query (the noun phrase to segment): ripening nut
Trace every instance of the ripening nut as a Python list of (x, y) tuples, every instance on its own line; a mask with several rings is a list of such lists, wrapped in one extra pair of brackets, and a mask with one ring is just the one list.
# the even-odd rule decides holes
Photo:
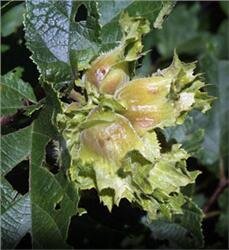
[(87, 119), (88, 122), (94, 122), (93, 126), (90, 127), (83, 130), (80, 135), (80, 140), (81, 144), (79, 154), (81, 159), (85, 159), (86, 162), (94, 161), (102, 163), (106, 162), (116, 167), (120, 166), (120, 162), (127, 153), (132, 150), (136, 149), (140, 150), (142, 147), (142, 143), (138, 135), (130, 123), (126, 118), (119, 114), (108, 111), (105, 112), (100, 110), (95, 109), (90, 114)]
[(97, 87), (100, 93), (109, 94), (113, 94), (117, 88), (117, 87), (126, 82), (129, 81), (129, 75), (128, 64), (125, 60), (124, 55), (124, 48), (120, 46), (109, 52), (101, 55), (97, 58), (91, 63), (91, 68), (87, 70), (85, 74), (84, 79)]
[(133, 126), (139, 134), (143, 134), (146, 131), (148, 131), (156, 127), (162, 127), (166, 124), (174, 124), (176, 116), (173, 103), (169, 101), (167, 97), (170, 91), (170, 81), (164, 77), (158, 76), (151, 76), (153, 77), (135, 79), (127, 83), (122, 87), (118, 89), (115, 93), (115, 97), (117, 101), (121, 103), (126, 109), (122, 114), (129, 119)]

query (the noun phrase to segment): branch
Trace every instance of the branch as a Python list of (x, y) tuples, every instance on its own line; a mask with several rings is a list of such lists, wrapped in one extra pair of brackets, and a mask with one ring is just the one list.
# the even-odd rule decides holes
[(222, 192), (229, 184), (229, 179), (227, 179), (225, 174), (223, 161), (222, 157), (220, 157), (219, 162), (219, 179), (220, 177), (219, 183), (216, 189), (204, 207), (203, 210), (205, 214), (209, 211), (211, 207), (217, 200), (219, 196)]
[(211, 212), (210, 212), (206, 214), (205, 213), (204, 219), (206, 219), (214, 217), (220, 215), (220, 211), (213, 211)]
[(205, 214), (208, 212), (211, 207), (215, 202), (218, 198), (219, 196), (225, 188), (226, 187), (229, 185), (229, 179), (223, 178), (221, 179), (220, 179), (219, 183), (216, 189), (208, 201), (203, 210)]

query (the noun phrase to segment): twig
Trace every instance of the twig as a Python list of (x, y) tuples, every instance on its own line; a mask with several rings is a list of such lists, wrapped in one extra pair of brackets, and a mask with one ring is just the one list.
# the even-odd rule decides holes
[(205, 214), (208, 212), (211, 207), (215, 202), (226, 186), (227, 187), (229, 184), (229, 179), (223, 178), (221, 178), (219, 183), (216, 189), (208, 201), (203, 210)]
[(220, 213), (220, 211), (214, 211), (210, 212), (206, 214), (205, 213), (204, 219), (206, 219), (214, 217), (219, 215)]
[(223, 161), (222, 157), (220, 157), (219, 162), (219, 174), (220, 180), (225, 180), (226, 178), (224, 170)]
[(223, 161), (222, 157), (220, 157), (219, 162), (219, 177), (220, 179), (218, 185), (216, 189), (204, 207), (203, 211), (204, 211), (205, 214), (209, 211), (211, 207), (217, 200), (220, 194), (221, 194), (225, 187), (227, 187), (229, 184), (229, 179), (226, 178), (224, 168)]
[(7, 6), (12, 2), (15, 0), (11, 0), (9, 1), (5, 4), (2, 6), (1, 5), (1, 10)]

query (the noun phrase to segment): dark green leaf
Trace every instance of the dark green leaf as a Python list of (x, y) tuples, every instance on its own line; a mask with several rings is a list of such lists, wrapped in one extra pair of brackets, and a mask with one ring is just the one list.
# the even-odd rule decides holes
[[(6, 174), (24, 159), (30, 158), (30, 190), (31, 212), (32, 227), (31, 231), (33, 244), (34, 247), (43, 249), (46, 248), (67, 248), (66, 240), (67, 236), (68, 228), (71, 216), (77, 212), (78, 195), (77, 190), (73, 183), (68, 181), (63, 168), (54, 176), (45, 165), (45, 147), (51, 139), (60, 139), (57, 130), (53, 124), (55, 118), (56, 112), (60, 112), (60, 104), (56, 94), (49, 85), (44, 85), (47, 97), (45, 103), (36, 120), (30, 126), (13, 133), (3, 136), (2, 141), (1, 154), (2, 176)], [(25, 196), (18, 196), (18, 209), (14, 211), (9, 210), (10, 215), (12, 220), (18, 217), (17, 210), (24, 209), (21, 205), (24, 199), (26, 207), (29, 203), (28, 194)], [(10, 233), (9, 229), (4, 225), (6, 234), (4, 244), (8, 245), (11, 244), (9, 239), (14, 237), (15, 232)], [(18, 234), (18, 238), (14, 238), (18, 241), (24, 234), (23, 227)], [(8, 189), (4, 188), (5, 196), (14, 195), (13, 190), (8, 194)], [(22, 211), (20, 212), (22, 217), (28, 215)], [(13, 201), (8, 199), (11, 204), (8, 206), (13, 206)], [(12, 227), (17, 225), (13, 223)]]
[(3, 37), (5, 37), (11, 34), (16, 31), (18, 27), (22, 25), (23, 19), (23, 15), (25, 11), (25, 9), (24, 2), (13, 7), (8, 11), (1, 17), (1, 33)]
[(117, 1), (111, 0), (113, 1), (100, 1), (98, 2), (98, 6), (100, 14), (100, 19), (99, 17), (100, 23), (103, 27), (104, 26), (107, 24), (111, 23), (113, 19), (119, 15), (123, 10), (133, 3), (133, 0), (121, 1)]
[(229, 68), (229, 61), (219, 61), (218, 67), (219, 77), (219, 86), (218, 84), (219, 92), (219, 108), (216, 112), (220, 112), (220, 121), (219, 119), (220, 125), (220, 152), (220, 156), (224, 163), (224, 167), (226, 168), (228, 166), (229, 162), (228, 155), (229, 157), (229, 128), (228, 124), (229, 120), (229, 97), (228, 99), (229, 93), (229, 74), (228, 76)]
[(216, 230), (219, 235), (223, 237), (227, 238), (228, 234), (228, 229), (229, 213), (228, 200), (229, 190), (228, 188), (224, 190), (224, 191), (220, 196), (218, 201), (219, 205), (221, 211), (219, 219), (216, 225)]
[(6, 135), (2, 137), (1, 146), (1, 174), (4, 175), (8, 173), (10, 171), (18, 164), (22, 161), (29, 157), (31, 150), (31, 141), (32, 135), (31, 137), (32, 127), (30, 126), (13, 133), (11, 133)]
[(97, 8), (96, 3), (92, 1), (88, 1), (84, 3), (88, 9), (87, 21), (75, 22), (75, 17), (77, 10), (81, 3), (78, 1), (42, 1), (28, 0), (26, 6), (27, 10), (25, 18), (25, 22), (27, 46), (33, 53), (32, 58), (37, 65), (44, 79), (55, 84), (54, 86), (58, 88), (73, 81), (76, 78), (77, 70), (81, 70), (87, 67), (89, 62), (98, 52), (99, 36), (99, 29)]
[(192, 198), (195, 203), (201, 208), (203, 208), (206, 203), (206, 199), (207, 200), (203, 193), (197, 193), (199, 194), (194, 194)]
[(31, 228), (31, 219), (30, 200), (28, 194), (22, 196), (16, 192), (6, 180), (2, 176), (1, 181), (1, 233), (2, 245), (3, 249), (9, 249), (14, 248), (21, 239)]
[(31, 86), (27, 83), (20, 79), (21, 74), (19, 68), (16, 68), (16, 72), (12, 72), (12, 71), (1, 77), (1, 83), (0, 87), (1, 97), (1, 113), (2, 115), (6, 115), (15, 113), (18, 109), (22, 109), (26, 106), (22, 102), (28, 100), (33, 102), (36, 103), (36, 98), (33, 92), (33, 90)]
[(148, 225), (148, 226), (152, 232), (152, 236), (157, 239), (162, 240), (168, 240), (170, 248), (201, 248), (203, 245), (203, 239), (201, 226), (202, 216), (202, 212), (192, 201), (188, 201), (183, 208), (183, 214), (173, 216), (172, 221), (161, 220), (157, 220)]
[(195, 111), (192, 111), (193, 115), (188, 116), (185, 121), (184, 124), (173, 127), (169, 127), (164, 130), (163, 132), (165, 136), (167, 141), (172, 141), (170, 140), (174, 139), (179, 143), (181, 143), (183, 148), (193, 156), (197, 157), (198, 158), (202, 150), (203, 149), (199, 146), (203, 143), (204, 137), (204, 130), (200, 128), (200, 124), (196, 123), (195, 118), (198, 119), (196, 118), (200, 116), (202, 117), (204, 115), (199, 112)]
[(225, 168), (228, 164), (228, 154), (229, 150), (228, 146), (229, 138), (228, 124), (229, 120), (229, 101), (228, 97), (229, 93), (229, 86), (228, 84), (229, 80), (228, 76), (229, 68), (229, 61), (219, 61), (215, 59), (213, 60), (209, 60), (207, 64), (204, 63), (207, 61), (202, 61), (202, 67), (206, 68), (206, 70), (211, 71), (208, 75), (209, 81), (211, 84), (215, 84), (214, 91), (215, 96), (218, 98), (214, 103), (213, 107), (206, 117), (197, 120), (199, 125), (204, 125), (205, 131), (205, 137), (203, 145), (203, 153), (200, 158), (202, 162), (208, 165), (211, 165), (218, 162), (220, 158), (224, 161)]
[(181, 4), (177, 6), (168, 18), (164, 24), (162, 30), (157, 30), (153, 32), (151, 36), (151, 40), (155, 40), (156, 45), (160, 53), (164, 58), (170, 58), (173, 54), (174, 48), (176, 48), (179, 53), (189, 53), (193, 54), (203, 48), (204, 44), (203, 40), (208, 35), (199, 31), (198, 13), (200, 9), (199, 3), (198, 5), (197, 3), (191, 6)]
[(68, 181), (63, 169), (58, 174), (53, 175), (48, 169), (44, 167), (43, 162), (45, 158), (45, 152), (44, 150), (48, 142), (52, 139), (58, 136), (57, 130), (53, 124), (55, 118), (56, 112), (60, 112), (60, 104), (55, 93), (50, 85), (44, 85), (47, 95), (46, 104), (39, 115), (38, 119), (34, 121), (32, 133), (31, 156), (30, 190), (32, 218), (32, 238), (34, 247), (42, 249), (49, 248), (67, 248), (66, 240), (67, 236), (68, 228), (71, 216), (77, 212), (78, 193), (76, 191), (74, 184)]

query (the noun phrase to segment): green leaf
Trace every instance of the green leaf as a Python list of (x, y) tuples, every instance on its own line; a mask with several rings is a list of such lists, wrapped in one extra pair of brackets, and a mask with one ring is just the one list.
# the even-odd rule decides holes
[(98, 53), (99, 35), (100, 28), (98, 22), (99, 17), (97, 11), (96, 3), (93, 1), (82, 2), (87, 8), (87, 21), (74, 22), (76, 21), (74, 19), (81, 2), (68, 0), (69, 1), (41, 1), (29, 0), (26, 4), (25, 27), (26, 31), (25, 35), (28, 47), (33, 53), (32, 58), (37, 65), (43, 79), (53, 83), (55, 88), (59, 88), (65, 84), (69, 84), (73, 82), (77, 74), (77, 70), (81, 70), (88, 67), (88, 62)]
[[(45, 147), (50, 140), (54, 138), (58, 139), (58, 134), (54, 124), (56, 112), (60, 112), (60, 105), (55, 92), (52, 89), (51, 85), (44, 85), (47, 97), (46, 104), (36, 120), (34, 121), (32, 129), (31, 158), (30, 185), (31, 211), (32, 213), (32, 235), (33, 247), (42, 249), (47, 248), (68, 248), (66, 242), (67, 234), (71, 216), (77, 213), (78, 192), (73, 183), (68, 181), (63, 169), (56, 175), (52, 174), (43, 164), (45, 157)], [(56, 208), (57, 203), (60, 208)]]
[(2, 137), (1, 158), (1, 174), (4, 175), (11, 171), (12, 169), (22, 161), (28, 158), (31, 152), (32, 128), (33, 127), (29, 126), (25, 128), (17, 131), (15, 133), (11, 133), (6, 135)]
[(177, 143), (181, 143), (183, 148), (191, 155), (196, 157), (200, 157), (201, 151), (203, 150), (201, 146), (204, 140), (204, 129), (200, 128), (200, 124), (196, 121), (198, 116), (203, 116), (200, 112), (194, 111), (193, 111), (185, 120), (184, 124), (176, 126), (165, 128), (163, 131), (167, 141), (172, 142), (173, 138)]
[(26, 101), (28, 100), (34, 103), (36, 103), (36, 98), (33, 92), (33, 90), (31, 86), (27, 83), (20, 79), (21, 75), (20, 69), (16, 67), (15, 72), (12, 71), (1, 77), (1, 83), (0, 87), (1, 95), (1, 113), (2, 115), (6, 115), (15, 113), (18, 109), (22, 109), (26, 108), (22, 101)]
[[(147, 19), (151, 24), (152, 27), (154, 23), (157, 20), (158, 25), (155, 25), (156, 27), (160, 25), (165, 16), (171, 11), (174, 4), (172, 1), (139, 1), (111, 1), (99, 1), (98, 6), (100, 14), (100, 23), (102, 24), (101, 37), (103, 45), (107, 49), (115, 48), (122, 37), (122, 33), (121, 28), (119, 25), (119, 19), (122, 12), (127, 12), (131, 17), (135, 17), (139, 16)], [(167, 10), (170, 9), (170, 11)]]
[(192, 197), (193, 202), (199, 206), (201, 208), (203, 208), (206, 203), (207, 199), (205, 195), (202, 193), (196, 193), (198, 194), (194, 194)]
[(199, 26), (198, 15), (200, 8), (199, 3), (194, 3), (196, 4), (190, 6), (181, 4), (177, 6), (168, 18), (164, 24), (162, 30), (155, 30), (151, 35), (151, 40), (153, 40), (157, 47), (160, 53), (164, 58), (168, 58), (172, 56), (174, 48), (176, 48), (179, 54), (184, 53), (194, 54), (202, 49), (205, 43), (203, 42), (207, 37), (207, 33), (201, 32), (199, 30)]
[(21, 26), (23, 21), (23, 15), (25, 11), (25, 8), (24, 3), (20, 3), (22, 4), (18, 4), (2, 15), (1, 20), (1, 33), (3, 37), (5, 37), (12, 34), (13, 33), (17, 30), (17, 28)]
[(131, 5), (133, 1), (132, 0), (122, 1), (117, 1), (111, 0), (113, 1), (99, 1), (98, 3), (98, 7), (100, 14), (100, 18), (99, 20), (101, 25), (104, 26), (112, 22), (112, 19), (116, 19), (114, 18), (119, 15), (122, 11), (130, 5)]
[(220, 196), (218, 200), (219, 205), (220, 209), (220, 216), (218, 221), (216, 225), (216, 232), (222, 237), (223, 237), (227, 238), (228, 234), (228, 229), (229, 213), (228, 202), (229, 188), (226, 188), (222, 194)]
[(142, 222), (149, 227), (152, 232), (152, 236), (157, 239), (162, 240), (169, 240), (169, 248), (199, 248), (203, 247), (203, 238), (202, 234), (201, 223), (203, 216), (202, 211), (192, 202), (189, 199), (186, 204), (182, 208), (183, 214), (179, 215), (174, 215), (171, 221), (161, 220), (156, 220), (149, 224), (144, 217)]
[(213, 89), (215, 95), (218, 99), (214, 103), (213, 107), (206, 117), (198, 119), (199, 124), (202, 124), (205, 129), (205, 137), (204, 142), (202, 146), (204, 150), (201, 155), (200, 160), (204, 163), (208, 165), (216, 164), (219, 160), (221, 158), (225, 167), (228, 166), (228, 154), (229, 150), (228, 146), (229, 136), (228, 126), (229, 116), (229, 103), (228, 99), (229, 91), (228, 83), (229, 79), (228, 77), (229, 65), (229, 61), (218, 61), (216, 59), (205, 64), (205, 61), (202, 62), (202, 67), (206, 68), (210, 65), (211, 74), (208, 74), (209, 79), (210, 83), (215, 84)]
[[(50, 85), (43, 84), (47, 96), (44, 105), (37, 118), (31, 125), (14, 133), (6, 134), (2, 139), (1, 157), (2, 175), (7, 173), (23, 160), (28, 158), (30, 161), (30, 192), (23, 197), (19, 196), (20, 200), (30, 197), (31, 215), (32, 227), (30, 231), (32, 236), (32, 240), (34, 248), (69, 248), (66, 242), (68, 229), (71, 216), (77, 213), (78, 193), (74, 183), (70, 182), (66, 177), (64, 168), (67, 162), (60, 161), (61, 166), (61, 170), (55, 175), (51, 173), (45, 163), (45, 148), (49, 141), (54, 139), (60, 143), (61, 138), (54, 124), (56, 113), (61, 111), (60, 104), (56, 94)], [(11, 244), (7, 241), (14, 236), (12, 231), (12, 235), (6, 232), (8, 235), (4, 244)], [(66, 159), (67, 150), (57, 148), (58, 152), (62, 150)], [(12, 218), (15, 219), (17, 214), (11, 213)], [(20, 214), (23, 216), (23, 209)], [(22, 229), (20, 232), (23, 233)]]
[(31, 230), (31, 216), (30, 203), (30, 199), (28, 194), (24, 195), (17, 193), (6, 180), (5, 178), (1, 177), (1, 231), (2, 249), (14, 249), (21, 239), (27, 232)]

